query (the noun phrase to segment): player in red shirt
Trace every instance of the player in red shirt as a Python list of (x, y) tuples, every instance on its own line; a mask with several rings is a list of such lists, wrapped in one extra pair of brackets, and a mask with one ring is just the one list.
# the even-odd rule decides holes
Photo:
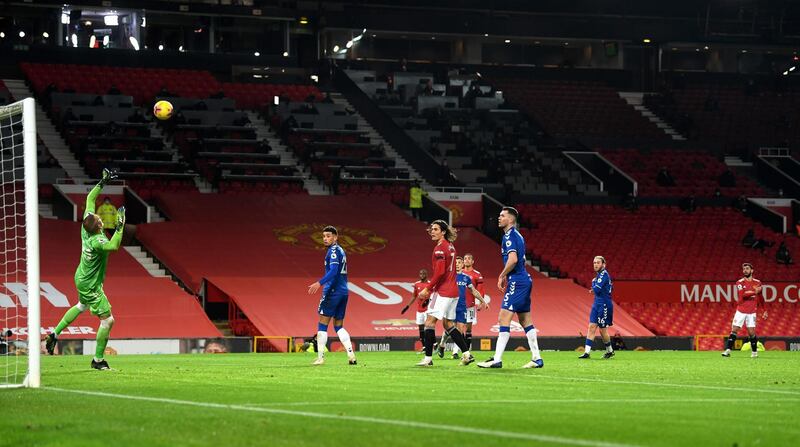
[(433, 346), (435, 342), (435, 325), (438, 320), (442, 320), (443, 326), (446, 331), (463, 352), (461, 364), (465, 366), (474, 360), (466, 345), (463, 335), (456, 328), (454, 322), (456, 315), (456, 307), (458, 300), (458, 287), (456, 283), (456, 251), (452, 243), (456, 238), (456, 231), (445, 222), (441, 220), (435, 220), (428, 229), (431, 238), (436, 244), (433, 251), (432, 258), (433, 273), (429, 285), (418, 294), (419, 299), (431, 299), (426, 316), (424, 335), (425, 356), (416, 366), (433, 366), (432, 360)]
[[(726, 348), (721, 356), (728, 357), (736, 339), (739, 331), (743, 326), (747, 327), (751, 349), (751, 357), (757, 358), (757, 339), (755, 331), (756, 322), (757, 304), (758, 297), (761, 293), (762, 287), (761, 281), (753, 278), (753, 267), (751, 263), (745, 262), (742, 266), (743, 277), (736, 282), (737, 298), (738, 303), (737, 310), (733, 319), (731, 332), (726, 344)], [(763, 319), (767, 318), (766, 310), (763, 314)]]
[(419, 329), (419, 337), (424, 346), (424, 332), (427, 308), (428, 310), (429, 299), (419, 299), (419, 293), (429, 285), (428, 277), (428, 273), (426, 269), (421, 269), (419, 272), (419, 281), (415, 282), (413, 286), (412, 298), (401, 311), (403, 315), (415, 301), (417, 302), (416, 317), (416, 323)]

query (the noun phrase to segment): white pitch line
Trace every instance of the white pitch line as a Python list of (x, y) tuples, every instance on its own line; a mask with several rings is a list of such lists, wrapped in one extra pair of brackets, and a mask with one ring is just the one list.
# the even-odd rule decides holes
[(466, 433), (471, 434), (532, 441), (548, 442), (557, 444), (594, 447), (636, 447), (631, 444), (624, 444), (564, 437), (475, 428), (471, 427), (387, 419), (349, 415), (343, 415), (272, 408), (265, 408), (241, 405), (224, 404), (173, 399), (79, 390), (74, 390), (49, 387), (41, 388), (45, 390), (92, 396), (114, 398), (150, 402), (227, 410), (319, 418), (320, 419), (332, 419), (406, 427), (418, 429), (443, 430), (462, 434)]
[[(507, 399), (481, 400), (471, 400), (459, 401), (458, 405), (467, 405), (474, 404), (478, 405), (491, 404), (528, 404), (565, 403), (569, 404), (580, 403), (596, 403), (607, 404), (619, 403), (623, 404), (650, 403), (729, 403), (746, 402), (750, 403), (797, 402), (800, 398), (771, 399), (754, 402), (752, 398), (669, 398), (665, 399), (659, 398), (629, 399), (582, 399), (578, 398), (566, 399), (538, 399), (533, 400)], [(366, 400), (358, 401), (309, 401), (287, 402), (248, 403), (243, 405), (288, 407), (299, 406), (357, 405), (417, 405), (440, 404), (452, 404), (453, 400), (382, 400), (370, 401)]]
[[(789, 395), (800, 396), (800, 391), (748, 388), (707, 385), (691, 384), (664, 383), (654, 382), (632, 381), (615, 380), (591, 378), (552, 376), (547, 375), (533, 374), (526, 377), (536, 377), (560, 380), (583, 381), (601, 383), (628, 385), (638, 385), (695, 389), (702, 389), (720, 391), (735, 391)], [(523, 374), (515, 374), (521, 376)]]

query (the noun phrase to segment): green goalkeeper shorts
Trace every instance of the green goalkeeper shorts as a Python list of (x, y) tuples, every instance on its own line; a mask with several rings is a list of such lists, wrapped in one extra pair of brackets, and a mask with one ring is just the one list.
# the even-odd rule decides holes
[(111, 313), (111, 306), (101, 286), (99, 288), (88, 291), (84, 291), (78, 290), (79, 298), (80, 303), (88, 307), (93, 315), (99, 316)]

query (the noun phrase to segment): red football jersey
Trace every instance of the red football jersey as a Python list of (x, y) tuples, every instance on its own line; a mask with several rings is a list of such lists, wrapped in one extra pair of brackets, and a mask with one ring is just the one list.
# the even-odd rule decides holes
[(759, 294), (755, 290), (755, 288), (761, 286), (761, 281), (754, 278), (750, 280), (743, 278), (736, 282), (738, 303), (737, 310), (742, 313), (747, 314), (757, 313), (757, 299)]
[[(462, 271), (472, 279), (473, 285), (478, 291), (482, 297), (485, 295), (484, 288), (484, 279), (481, 273), (474, 269), (468, 272), (466, 269)], [(469, 290), (466, 296), (466, 308), (475, 307), (475, 298), (473, 294)]]
[[(429, 281), (419, 281), (414, 283), (413, 297), (417, 297), (422, 290), (429, 286)], [(429, 302), (429, 298), (427, 299), (417, 299), (417, 312), (423, 312), (427, 311), (427, 309)]]
[(430, 280), (430, 291), (437, 292), (440, 296), (452, 298), (458, 298), (459, 294), (456, 282), (456, 273), (455, 264), (456, 252), (455, 248), (449, 241), (442, 239), (434, 248), (432, 256), (433, 275)]

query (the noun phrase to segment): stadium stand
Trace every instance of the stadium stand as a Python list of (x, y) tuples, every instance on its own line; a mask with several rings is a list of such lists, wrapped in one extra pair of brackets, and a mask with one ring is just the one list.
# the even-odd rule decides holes
[[(413, 219), (387, 201), (372, 199), (369, 208), (358, 198), (344, 196), (322, 197), (303, 195), (251, 195), (245, 196), (168, 194), (158, 195), (158, 204), (171, 221), (140, 226), (138, 236), (145, 246), (190, 288), (198, 292), (205, 287), (208, 302), (228, 302), (234, 333), (251, 335), (302, 336), (314, 328), (318, 297), (307, 295), (307, 287), (322, 271), (320, 260), (325, 255), (318, 236), (325, 224), (336, 223), (340, 232), (340, 241), (346, 251), (351, 294), (348, 306), (348, 329), (353, 336), (413, 335), (417, 329), (413, 321), (399, 314), (400, 304), (408, 295), (408, 287), (421, 267), (429, 268), (431, 245), (424, 224)], [(537, 326), (543, 335), (573, 335), (585, 329), (584, 318), (592, 301), (585, 290), (570, 281), (548, 280), (531, 270), (535, 278), (534, 303)], [(495, 278), (500, 270), (496, 243), (473, 229), (463, 229), (456, 243), (457, 249), (474, 253), (485, 278)], [(614, 318), (622, 335), (648, 335), (652, 334), (623, 311)], [(477, 325), (476, 334), (490, 335), (495, 322), (495, 312), (489, 312)], [(489, 284), (487, 279), (487, 293), (496, 296)]]
[[(129, 254), (122, 249), (110, 255), (108, 271), (104, 287), (112, 305), (117, 321), (114, 330), (115, 338), (175, 338), (218, 337), (220, 333), (206, 316), (195, 298), (179, 288), (170, 278), (154, 278)], [(46, 328), (55, 326), (61, 318), (66, 308), (79, 301), (73, 280), (77, 261), (76, 247), (80, 244), (80, 223), (41, 218), (40, 223), (41, 247), (41, 279), (44, 293), (42, 303), (42, 326)], [(97, 324), (96, 318), (85, 312), (70, 326), (91, 328), (92, 332), (82, 333), (63, 332), (66, 338), (92, 338)], [(15, 248), (6, 244), (15, 240), (2, 237), (0, 241), (0, 250), (11, 250)], [(3, 225), (1, 232), (14, 231), (12, 226)], [(14, 282), (13, 278), (0, 277), (3, 283)], [(75, 264), (64, 260), (76, 260)]]
[(323, 101), (287, 102), (271, 107), (267, 110), (267, 120), (301, 162), (310, 168), (310, 172), (326, 184), (334, 193), (343, 195), (376, 196), (388, 199), (400, 206), (408, 205), (408, 190), (412, 182), (409, 171), (395, 166), (396, 160), (388, 156), (381, 145), (372, 143), (366, 133), (357, 129), (357, 117), (343, 106), (323, 99)]
[(496, 77), (491, 80), (507, 96), (525, 112), (542, 125), (547, 132), (556, 136), (577, 138), (590, 137), (621, 138), (641, 138), (655, 141), (668, 139), (666, 134), (631, 107), (620, 97), (616, 90), (598, 81), (537, 80), (515, 77)]
[[(732, 283), (741, 276), (740, 263), (746, 260), (756, 265), (756, 277), (766, 282), (794, 281), (800, 273), (798, 265), (777, 265), (774, 254), (777, 244), (762, 251), (743, 246), (741, 240), (749, 228), (756, 228), (755, 237), (774, 242), (783, 240), (793, 253), (800, 249), (800, 241), (795, 237), (784, 237), (742, 215), (739, 211), (727, 208), (698, 208), (694, 213), (687, 213), (673, 206), (643, 206), (635, 213), (608, 205), (541, 205), (519, 204), (524, 216), (532, 216), (524, 222), (529, 228), (521, 230), (528, 241), (530, 254), (543, 268), (560, 276), (574, 278), (578, 284), (588, 286), (593, 277), (590, 262), (595, 255), (601, 254), (609, 260), (609, 270), (616, 281), (634, 280), (657, 281), (719, 281)], [(730, 330), (730, 319), (735, 308), (718, 303), (658, 303), (648, 302), (647, 296), (627, 298), (621, 306), (657, 335), (682, 336), (700, 334), (723, 334)], [(771, 318), (759, 323), (759, 333), (763, 335), (789, 335), (796, 332), (800, 317), (788, 303), (775, 302), (766, 305), (766, 309), (775, 309)]]
[[(722, 303), (659, 303), (621, 302), (620, 306), (655, 334), (663, 336), (676, 336), (715, 335), (726, 334), (730, 332), (731, 320), (736, 310), (736, 304)], [(759, 303), (760, 312), (767, 310), (770, 316), (766, 319), (759, 318), (757, 323), (758, 333), (762, 336), (795, 336), (800, 330), (800, 316), (796, 311), (796, 304), (771, 302), (773, 303)], [(713, 348), (721, 350), (721, 345)]]
[(691, 140), (711, 146), (724, 148), (728, 153), (744, 155), (755, 153), (759, 147), (791, 147), (800, 142), (800, 131), (791, 121), (796, 112), (800, 95), (796, 88), (780, 81), (772, 83), (757, 82), (750, 78), (738, 76), (733, 80), (673, 80), (672, 87), (665, 87), (661, 93), (645, 96), (645, 102), (652, 110), (671, 123)]
[[(633, 149), (601, 149), (600, 154), (638, 182), (638, 195), (644, 197), (686, 197), (692, 195), (699, 197), (714, 197), (718, 191), (722, 197), (755, 196), (768, 196), (767, 192), (748, 176), (734, 174), (730, 168), (707, 151), (697, 150), (679, 150), (659, 149), (644, 151)], [(656, 181), (659, 173), (664, 167), (675, 182), (673, 186), (663, 186)]]
[[(759, 277), (767, 281), (787, 281), (798, 277), (800, 266), (781, 266), (774, 262), (774, 253), (783, 236), (752, 220), (733, 208), (700, 207), (690, 214), (674, 206), (643, 205), (638, 212), (629, 212), (619, 207), (608, 205), (550, 205), (518, 204), (525, 219), (523, 235), (532, 242), (529, 246), (532, 255), (546, 266), (567, 276), (576, 278), (580, 284), (588, 286), (593, 276), (588, 262), (599, 252), (614, 262), (610, 268), (616, 279), (639, 280), (724, 280), (740, 276), (740, 263), (748, 259), (759, 264)], [(776, 243), (762, 252), (743, 246), (741, 240), (749, 228), (754, 228), (756, 237)], [(800, 240), (788, 236), (785, 240), (791, 252), (800, 249)], [(593, 237), (598, 232), (604, 234), (602, 238)], [(588, 244), (585, 238), (592, 236), (592, 243)]]
[(438, 160), (441, 165), (439, 184), (458, 183), (471, 187), (481, 187), (501, 196), (508, 192), (547, 195), (585, 194), (594, 195), (605, 195), (574, 166), (562, 157), (559, 150), (549, 150), (537, 143), (537, 129), (521, 114), (506, 103), (506, 92), (487, 84), (476, 73), (463, 73), (456, 70), (442, 72), (441, 67), (423, 65), (420, 72), (391, 72), (379, 73), (375, 70), (345, 70), (346, 74), (421, 148)]

